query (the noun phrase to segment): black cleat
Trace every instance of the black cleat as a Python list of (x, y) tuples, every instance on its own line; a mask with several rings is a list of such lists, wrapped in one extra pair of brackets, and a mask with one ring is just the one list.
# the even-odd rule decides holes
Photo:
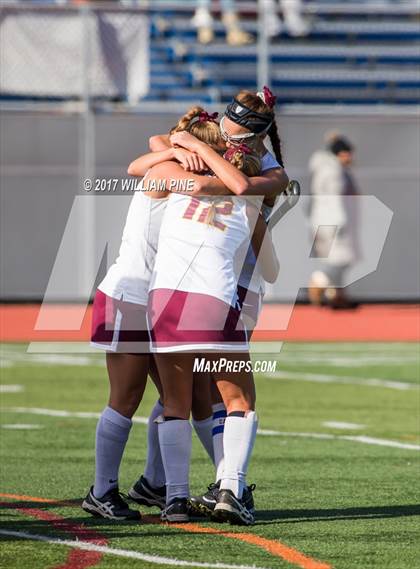
[(127, 503), (123, 499), (117, 487), (110, 490), (101, 498), (96, 498), (93, 493), (93, 485), (82, 504), (83, 511), (84, 510), (95, 517), (102, 517), (108, 519), (121, 521), (122, 520), (139, 520), (142, 518), (139, 511), (130, 509)]
[(206, 493), (200, 496), (195, 496), (191, 497), (189, 501), (191, 510), (195, 515), (207, 516), (211, 516), (213, 512), (216, 505), (220, 487), (220, 482), (210, 484)]
[(254, 516), (247, 508), (245, 504), (244, 498), (240, 499), (236, 498), (232, 491), (228, 490), (220, 490), (215, 508), (213, 514), (214, 518), (219, 521), (226, 521), (233, 525), (254, 525)]
[(185, 498), (174, 498), (162, 511), (161, 516), (161, 520), (171, 523), (178, 523), (189, 522), (189, 511), (188, 500)]
[(247, 510), (253, 514), (255, 514), (255, 506), (253, 496), (253, 491), (255, 490), (256, 486), (255, 484), (251, 484), (251, 485), (244, 488), (242, 499), (245, 507), (247, 508)]
[[(206, 493), (200, 496), (192, 496), (189, 501), (191, 511), (194, 515), (211, 517), (215, 508), (220, 488), (220, 480), (219, 482), (210, 484)], [(253, 492), (256, 486), (253, 484), (244, 488), (242, 499), (245, 507), (253, 514), (255, 513), (255, 507), (253, 497)]]
[(128, 496), (134, 501), (139, 504), (151, 507), (156, 506), (163, 510), (166, 504), (166, 487), (164, 486), (157, 488), (152, 487), (142, 475), (140, 478), (128, 492)]

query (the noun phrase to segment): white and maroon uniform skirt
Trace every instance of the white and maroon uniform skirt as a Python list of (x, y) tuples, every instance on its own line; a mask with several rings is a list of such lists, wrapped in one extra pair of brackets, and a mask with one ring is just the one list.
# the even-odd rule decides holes
[(128, 302), (122, 299), (117, 299), (107, 295), (102, 291), (98, 289), (94, 298), (92, 315), (91, 346), (111, 352), (124, 353), (150, 353), (150, 339), (147, 324), (147, 313), (146, 306), (136, 303)]
[(246, 329), (242, 321), (240, 307), (234, 307), (213, 296), (198, 293), (167, 289), (154, 289), (149, 295), (148, 316), (151, 339), (151, 352), (204, 352), (209, 351), (226, 352), (245, 351), (249, 349)]
[(144, 195), (141, 191), (137, 191), (131, 201), (124, 229), (118, 257), (107, 273), (96, 292), (93, 304), (91, 346), (108, 351), (124, 353), (150, 353), (150, 339), (147, 326), (147, 306), (150, 281), (157, 251), (161, 223), (168, 200), (166, 198), (154, 199)]
[[(237, 198), (221, 198), (215, 201), (209, 198), (191, 198), (174, 194), (170, 196), (163, 220), (156, 259), (151, 282), (148, 307), (148, 320), (151, 337), (151, 351), (156, 352), (203, 352), (207, 351), (230, 352), (248, 350), (247, 332), (241, 318), (237, 294), (237, 277), (234, 266), (235, 253), (245, 240), (249, 242), (249, 228), (245, 201)], [(210, 223), (206, 223), (210, 207), (214, 207), (214, 220)]]

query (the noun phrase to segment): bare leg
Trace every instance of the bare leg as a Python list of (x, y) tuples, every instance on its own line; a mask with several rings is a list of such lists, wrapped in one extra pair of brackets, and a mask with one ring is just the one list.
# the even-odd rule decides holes
[(149, 375), (153, 382), (159, 394), (159, 398), (163, 403), (163, 390), (162, 385), (157, 367), (154, 357), (150, 354), (149, 367)]
[(177, 354), (165, 353), (155, 355), (155, 359), (160, 378), (162, 385), (164, 401), (164, 417), (175, 417), (188, 420), (191, 412), (193, 379), (192, 369), (194, 354)]
[[(246, 412), (255, 410), (255, 405), (256, 397), (254, 380), (252, 372), (248, 372), (244, 370), (236, 372), (219, 372), (214, 374), (214, 376), (217, 386), (227, 410), (228, 414), (235, 412)], [(236, 353), (224, 355), (229, 362), (241, 361), (245, 366), (250, 360), (249, 353)]]
[(193, 380), (192, 413), (194, 420), (199, 421), (206, 419), (212, 415), (212, 395), (211, 390), (212, 380), (210, 374), (206, 373), (194, 373)]
[(122, 415), (131, 419), (138, 407), (144, 394), (149, 366), (149, 356), (142, 354), (131, 354), (109, 353), (106, 354), (106, 360), (110, 385), (110, 393), (108, 405), (113, 409)]

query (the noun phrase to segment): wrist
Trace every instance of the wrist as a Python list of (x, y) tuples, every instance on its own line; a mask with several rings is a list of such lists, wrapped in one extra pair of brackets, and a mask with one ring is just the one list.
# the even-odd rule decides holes
[(174, 147), (170, 146), (166, 151), (167, 158), (168, 160), (172, 160), (176, 158), (176, 150)]
[(200, 153), (207, 148), (208, 148), (208, 145), (201, 141), (197, 140), (194, 144), (192, 150), (194, 152), (198, 154), (202, 154)]

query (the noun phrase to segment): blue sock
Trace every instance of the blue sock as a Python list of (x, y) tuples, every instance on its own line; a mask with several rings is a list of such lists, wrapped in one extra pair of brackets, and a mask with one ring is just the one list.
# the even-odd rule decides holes
[(96, 461), (95, 482), (93, 492), (95, 497), (100, 498), (111, 489), (118, 486), (118, 474), (121, 461), (132, 423), (131, 419), (126, 417), (109, 407), (106, 407), (102, 413), (97, 425), (96, 434)]
[(222, 403), (217, 403), (212, 406), (213, 413), (212, 420), (213, 424), (212, 435), (213, 441), (214, 459), (216, 470), (215, 483), (219, 482), (223, 476), (224, 464), (224, 448), (223, 444), (224, 428), (226, 417), (226, 406)]

